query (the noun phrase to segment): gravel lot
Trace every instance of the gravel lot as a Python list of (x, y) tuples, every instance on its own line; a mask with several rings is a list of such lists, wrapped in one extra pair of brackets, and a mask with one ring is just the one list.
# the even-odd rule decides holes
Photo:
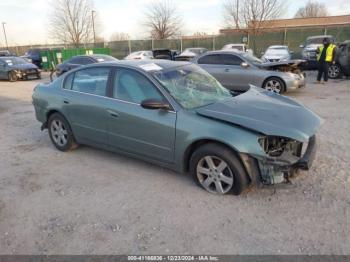
[(350, 254), (350, 80), (331, 81), (328, 85), (317, 85), (309, 84), (307, 88), (289, 94), (319, 114), (325, 121), (319, 133), (319, 148), (317, 157), (310, 172), (300, 174), (289, 187), (277, 188), (272, 187), (250, 191), (239, 197), (212, 195), (197, 187), (190, 177), (119, 155), (87, 147), (81, 147), (73, 152), (62, 153), (53, 148), (46, 131), (41, 132), (39, 123), (35, 119), (31, 98), (33, 88), (38, 81), (32, 81), (12, 83), (0, 80), (0, 254), (193, 254)]

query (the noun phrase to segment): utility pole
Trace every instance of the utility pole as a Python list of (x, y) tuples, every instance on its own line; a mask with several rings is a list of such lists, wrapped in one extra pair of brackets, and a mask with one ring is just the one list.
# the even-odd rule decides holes
[(6, 48), (8, 51), (8, 46), (7, 37), (5, 28), (5, 24), (7, 23), (3, 22), (2, 21), (2, 25), (5, 38)]
[(90, 11), (92, 12), (92, 24), (93, 30), (94, 44), (94, 48), (95, 46), (96, 41), (95, 26), (94, 15), (95, 11), (94, 10)]

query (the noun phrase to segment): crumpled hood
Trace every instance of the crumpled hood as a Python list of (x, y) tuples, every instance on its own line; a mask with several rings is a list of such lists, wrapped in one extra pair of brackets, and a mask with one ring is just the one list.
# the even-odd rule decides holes
[(260, 88), (251, 86), (251, 88), (245, 93), (232, 98), (196, 109), (196, 111), (199, 115), (223, 121), (244, 127), (246, 128), (266, 135), (286, 137), (302, 142), (307, 141), (310, 137), (314, 135), (322, 123), (322, 119), (314, 113), (302, 105), (291, 99), (265, 90)]
[(259, 65), (260, 67), (265, 68), (276, 66), (283, 66), (288, 65), (293, 66), (297, 66), (303, 63), (305, 63), (305, 60), (297, 59), (293, 59), (295, 60), (290, 60), (274, 62), (265, 62)]

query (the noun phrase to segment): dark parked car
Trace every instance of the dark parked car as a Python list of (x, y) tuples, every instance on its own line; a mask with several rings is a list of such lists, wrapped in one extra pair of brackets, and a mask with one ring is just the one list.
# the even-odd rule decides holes
[(96, 54), (94, 55), (85, 55), (75, 56), (69, 59), (58, 65), (57, 64), (56, 70), (56, 74), (58, 77), (72, 69), (82, 66), (95, 63), (110, 62), (115, 62), (119, 60), (109, 55), (104, 55)]
[(16, 81), (19, 79), (27, 80), (37, 78), (38, 80), (41, 76), (40, 71), (37, 66), (20, 57), (0, 57), (0, 79), (6, 79), (12, 82)]
[(348, 40), (338, 45), (337, 50), (336, 57), (335, 59), (336, 63), (330, 66), (329, 69), (329, 77), (333, 79), (342, 77), (343, 76), (350, 76), (350, 41)]
[(76, 69), (47, 84), (42, 83), (35, 87), (33, 95), (33, 103), (37, 119), (42, 123), (42, 129), (48, 129), (51, 141), (58, 150), (67, 151), (75, 148), (81, 143), (121, 153), (157, 164), (181, 172), (189, 172), (202, 188), (209, 192), (219, 194), (232, 193), (239, 194), (250, 185), (273, 184), (288, 182), (297, 169), (309, 170), (316, 153), (315, 135), (322, 121), (317, 115), (294, 100), (253, 86), (245, 93), (235, 96), (221, 85), (215, 78), (193, 63), (155, 60), (131, 60), (114, 63), (95, 64)]
[(42, 66), (42, 62), (41, 53), (39, 52), (44, 51), (49, 49), (30, 49), (25, 53), (26, 54), (22, 57), (28, 59), (39, 68), (43, 67)]
[(9, 56), (16, 56), (16, 55), (12, 53), (8, 50), (1, 50), (0, 53), (0, 57)]
[(156, 49), (152, 50), (153, 55), (154, 59), (169, 60), (175, 60), (175, 57), (179, 55), (180, 53), (180, 51), (176, 50), (172, 50), (164, 48), (160, 48), (162, 49)]
[(302, 53), (302, 59), (307, 61), (307, 62), (304, 67), (306, 69), (313, 70), (318, 68), (317, 53), (318, 48), (322, 46), (324, 38), (329, 38), (331, 43), (334, 43), (335, 39), (332, 35), (319, 35), (317, 36), (312, 36), (307, 38), (305, 44), (300, 45), (300, 48), (303, 48)]

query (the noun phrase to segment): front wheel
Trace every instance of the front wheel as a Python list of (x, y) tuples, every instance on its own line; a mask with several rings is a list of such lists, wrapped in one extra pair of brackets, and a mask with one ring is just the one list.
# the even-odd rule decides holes
[(285, 85), (283, 81), (279, 78), (275, 77), (271, 77), (264, 82), (263, 87), (265, 89), (269, 91), (274, 92), (279, 94), (284, 92), (285, 90)]
[(247, 188), (249, 181), (245, 171), (236, 155), (227, 147), (217, 144), (210, 143), (201, 147), (194, 152), (190, 160), (190, 172), (199, 185), (207, 191), (211, 193), (223, 195), (230, 192), (236, 195), (240, 194)]
[(332, 79), (340, 78), (341, 76), (341, 68), (339, 64), (333, 64), (329, 66), (328, 71), (328, 77)]
[(18, 79), (18, 77), (15, 71), (10, 71), (8, 74), (8, 80), (11, 82), (16, 82)]
[(72, 150), (76, 148), (77, 147), (77, 143), (76, 143), (71, 129), (69, 124), (65, 118), (59, 113), (55, 113), (49, 117), (48, 125), (49, 135), (52, 142), (57, 149), (64, 152)]

